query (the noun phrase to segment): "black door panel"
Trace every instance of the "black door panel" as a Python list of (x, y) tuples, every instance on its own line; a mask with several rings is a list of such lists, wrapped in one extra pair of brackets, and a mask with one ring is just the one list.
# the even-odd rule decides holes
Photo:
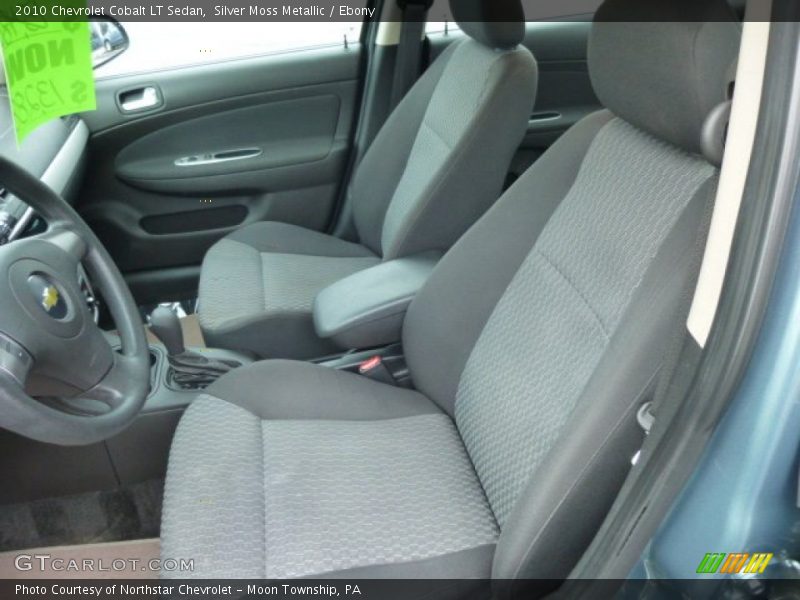
[[(512, 174), (517, 176), (533, 162), (565, 131), (584, 116), (601, 108), (590, 82), (587, 64), (587, 45), (591, 24), (588, 18), (584, 21), (532, 22), (527, 24), (525, 45), (536, 57), (539, 70), (539, 81), (535, 105), (526, 135), (511, 168)], [(440, 54), (454, 39), (460, 39), (463, 34), (458, 32), (447, 35), (436, 33), (429, 35), (431, 60)]]
[(260, 104), (256, 106), (215, 113), (207, 116), (189, 120), (155, 131), (139, 139), (121, 151), (115, 160), (115, 172), (120, 179), (138, 188), (156, 192), (187, 194), (232, 193), (242, 190), (265, 192), (293, 184), (280, 175), (282, 167), (298, 166), (298, 176), (311, 183), (313, 179), (329, 180), (338, 170), (325, 169), (323, 164), (308, 168), (309, 164), (328, 160), (335, 167), (346, 149), (346, 139), (334, 140), (342, 104), (337, 93)]
[[(241, 225), (262, 220), (278, 220), (318, 230), (325, 229), (332, 214), (349, 150), (349, 138), (358, 88), (359, 47), (310, 50), (98, 81), (98, 110), (83, 115), (92, 132), (86, 181), (79, 196), (78, 209), (109, 249), (123, 272), (135, 283), (134, 292), (142, 303), (193, 295), (198, 267), (210, 244)], [(163, 102), (154, 109), (125, 113), (118, 100), (120, 91), (141, 89), (154, 86)], [(168, 296), (160, 297), (162, 281), (174, 279)]]
[[(358, 76), (360, 45), (351, 45), (348, 50), (339, 46), (272, 54), (208, 64), (170, 69), (160, 71), (104, 78), (96, 81), (97, 110), (82, 115), (93, 133), (101, 133), (124, 124), (149, 118), (154, 112), (169, 112), (274, 91), (301, 88), (311, 85), (344, 81), (354, 81)], [(116, 102), (119, 91), (140, 88), (148, 85), (157, 85), (164, 99), (163, 106), (148, 112), (123, 113)]]
[(587, 60), (587, 44), (591, 23), (587, 22), (531, 23), (527, 29), (525, 44), (534, 54), (538, 61), (540, 81), (537, 93), (537, 99), (522, 148), (543, 151), (565, 131), (586, 115), (601, 108), (595, 95), (589, 78)]

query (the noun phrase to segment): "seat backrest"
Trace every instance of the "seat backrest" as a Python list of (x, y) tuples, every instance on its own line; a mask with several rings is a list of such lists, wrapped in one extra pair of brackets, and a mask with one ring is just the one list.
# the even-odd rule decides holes
[(453, 1), (453, 16), (479, 14), (476, 5), (502, 5), (504, 14), (517, 14), (516, 22), (461, 22), (463, 31), (470, 37), (453, 43), (419, 79), (386, 121), (356, 170), (349, 191), (356, 227), (362, 243), (387, 260), (428, 250), (446, 250), (498, 197), (512, 157), (524, 134), (535, 97), (537, 78), (536, 64), (530, 52), (519, 44), (524, 36), (523, 14), (518, 0), (475, 0), (466, 3)]
[(680, 312), (682, 294), (693, 275), (692, 256), (698, 229), (714, 197), (718, 170), (700, 154), (705, 116), (728, 98), (730, 65), (735, 61), (741, 31), (723, 0), (690, 1), (703, 7), (699, 17), (709, 22), (613, 22), (628, 20), (632, 6), (644, 4), (664, 21), (677, 21), (699, 13), (681, 0), (609, 0), (599, 9), (590, 39), (589, 66), (595, 89), (608, 110), (592, 114), (564, 135), (447, 254), (408, 311), (403, 341), (415, 385), (453, 416), (502, 532), (495, 557), (493, 576), (501, 580), (565, 577), (588, 543), (614, 499), (642, 437), (635, 420), (636, 409), (648, 398)]

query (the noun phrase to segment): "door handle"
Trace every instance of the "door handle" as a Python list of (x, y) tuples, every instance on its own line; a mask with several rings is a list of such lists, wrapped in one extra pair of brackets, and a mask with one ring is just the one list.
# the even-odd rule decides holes
[(544, 111), (540, 112), (536, 112), (532, 113), (529, 119), (529, 123), (537, 123), (556, 120), (562, 117), (561, 113), (554, 111)]
[(175, 160), (174, 165), (181, 167), (206, 165), (258, 157), (262, 153), (262, 149), (254, 147), (252, 148), (245, 148), (193, 155), (182, 157)]
[(164, 103), (159, 88), (154, 85), (146, 85), (120, 91), (117, 95), (117, 101), (119, 109), (124, 113), (131, 113), (144, 111), (153, 109)]

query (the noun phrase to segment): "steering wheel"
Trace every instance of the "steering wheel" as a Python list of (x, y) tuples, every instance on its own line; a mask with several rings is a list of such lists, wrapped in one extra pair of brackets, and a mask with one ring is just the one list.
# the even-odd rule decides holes
[[(0, 426), (38, 441), (69, 445), (89, 444), (108, 438), (124, 429), (138, 414), (149, 391), (150, 358), (143, 327), (132, 295), (111, 257), (81, 217), (57, 194), (38, 179), (6, 158), (0, 157), (0, 184), (44, 218), (48, 225), (47, 232), (0, 246)], [(103, 295), (119, 333), (122, 349), (116, 353), (95, 322), (79, 283), (78, 273), (81, 262)], [(37, 399), (26, 391), (34, 380)]]

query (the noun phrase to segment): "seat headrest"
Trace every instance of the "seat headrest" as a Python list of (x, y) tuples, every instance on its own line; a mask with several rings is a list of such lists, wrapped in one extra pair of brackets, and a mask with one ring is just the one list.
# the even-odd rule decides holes
[(520, 0), (450, 0), (450, 10), (454, 19), (465, 34), (483, 45), (497, 49), (506, 49), (514, 47), (523, 41), (525, 34), (525, 16)]
[(729, 99), (742, 29), (725, 0), (606, 0), (597, 11), (589, 41), (588, 57), (591, 80), (598, 98), (609, 110), (632, 124), (690, 152), (701, 153), (703, 125), (712, 110)]

